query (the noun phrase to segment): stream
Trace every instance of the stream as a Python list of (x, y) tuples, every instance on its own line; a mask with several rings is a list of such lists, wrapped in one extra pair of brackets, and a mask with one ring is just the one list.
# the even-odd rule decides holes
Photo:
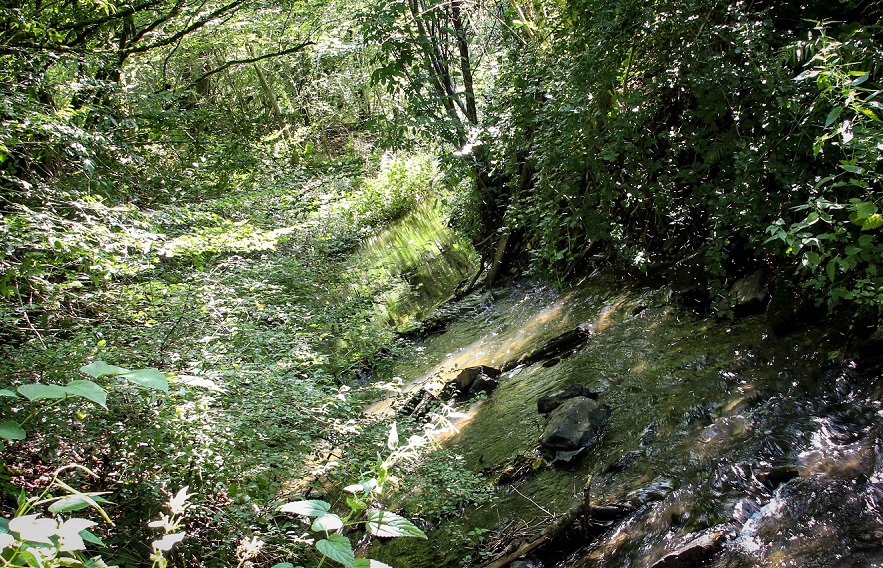
[[(366, 412), (393, 414), (404, 399), (424, 390), (437, 393), (464, 368), (480, 365), (499, 368), (568, 331), (581, 328), (589, 337), (573, 351), (502, 372), (494, 392), (458, 404), (457, 432), (442, 440), (469, 468), (495, 481), (496, 500), (450, 521), (466, 530), (480, 528), (485, 535), (471, 551), (445, 549), (442, 539), (399, 539), (374, 546), (373, 557), (401, 568), (461, 566), (467, 553), (476, 566), (543, 535), (543, 529), (582, 503), (588, 511), (510, 566), (519, 567), (654, 567), (703, 566), (737, 568), (753, 566), (858, 567), (883, 566), (883, 391), (880, 334), (860, 346), (846, 345), (843, 332), (832, 326), (808, 327), (781, 338), (770, 331), (762, 314), (729, 321), (695, 315), (678, 307), (664, 284), (648, 287), (616, 274), (595, 274), (564, 289), (521, 280), (445, 307), (458, 315), (443, 331), (416, 342), (409, 354), (398, 361), (395, 372), (406, 384), (399, 399), (376, 402)], [(537, 411), (538, 398), (581, 384), (611, 411), (601, 442), (568, 461), (556, 461), (538, 442), (548, 419)]]

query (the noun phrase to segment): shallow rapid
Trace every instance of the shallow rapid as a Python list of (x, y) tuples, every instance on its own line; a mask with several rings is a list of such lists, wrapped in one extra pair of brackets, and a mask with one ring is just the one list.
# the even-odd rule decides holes
[[(470, 468), (496, 483), (497, 500), (449, 522), (469, 528), (491, 529), (471, 561), (476, 564), (530, 540), (581, 503), (588, 512), (526, 555), (535, 566), (617, 567), (883, 566), (883, 427), (880, 369), (854, 356), (838, 330), (813, 326), (780, 338), (769, 331), (762, 314), (731, 321), (697, 316), (675, 306), (667, 290), (633, 285), (621, 276), (597, 275), (564, 290), (523, 282), (461, 301), (460, 317), (439, 334), (424, 339), (396, 368), (410, 392), (442, 386), (461, 369), (476, 365), (498, 367), (577, 326), (590, 332), (589, 339), (572, 353), (504, 371), (496, 391), (460, 405), (464, 415), (445, 444), (463, 457)], [(556, 461), (537, 444), (547, 419), (537, 412), (537, 399), (572, 385), (585, 385), (612, 411), (601, 443), (567, 462)], [(463, 550), (446, 550), (442, 538), (428, 541), (385, 545), (395, 566), (459, 566), (464, 558)], [(865, 349), (868, 362), (879, 356), (871, 345)], [(607, 518), (598, 511), (619, 511)]]

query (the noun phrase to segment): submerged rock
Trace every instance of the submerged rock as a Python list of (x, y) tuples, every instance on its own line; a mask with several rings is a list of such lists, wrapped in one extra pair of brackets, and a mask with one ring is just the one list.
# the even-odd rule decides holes
[(730, 290), (730, 297), (732, 298), (734, 311), (739, 315), (746, 315), (752, 313), (759, 313), (763, 311), (769, 297), (764, 280), (762, 270), (758, 270), (749, 276), (738, 279), (732, 286)]
[(537, 409), (540, 414), (548, 414), (560, 406), (565, 401), (576, 397), (581, 396), (593, 399), (597, 399), (598, 393), (592, 391), (584, 385), (571, 385), (564, 390), (540, 398), (537, 402)]
[(429, 412), (431, 405), (438, 399), (435, 395), (424, 388), (421, 388), (409, 397), (397, 412), (398, 416), (411, 416), (415, 418), (423, 418)]
[(489, 393), (493, 391), (498, 384), (497, 378), (502, 372), (498, 369), (483, 365), (464, 368), (455, 378), (447, 383), (443, 389), (441, 397), (445, 399), (457, 398), (459, 400), (465, 400), (483, 391)]
[[(578, 396), (566, 400), (551, 413), (548, 422), (540, 439), (541, 446), (549, 450), (564, 452), (577, 452), (593, 446), (599, 443), (610, 415), (609, 407), (601, 405), (594, 400), (584, 396)], [(573, 456), (561, 456), (569, 459)]]
[(528, 558), (524, 559), (517, 560), (509, 564), (509, 568), (543, 568), (543, 563), (536, 559)]
[(651, 565), (651, 568), (691, 568), (705, 563), (721, 550), (728, 532), (721, 530), (717, 530), (697, 535), (691, 535), (688, 542), (677, 550), (666, 555)]
[(531, 352), (525, 353), (518, 357), (505, 363), (502, 367), (502, 371), (508, 371), (520, 365), (530, 365), (537, 362), (560, 357), (573, 351), (587, 341), (592, 334), (591, 330), (582, 327), (578, 327), (555, 337), (539, 348)]

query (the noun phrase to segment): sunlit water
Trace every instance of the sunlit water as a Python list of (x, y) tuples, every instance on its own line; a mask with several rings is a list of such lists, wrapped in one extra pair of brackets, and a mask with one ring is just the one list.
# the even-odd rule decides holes
[[(478, 364), (497, 366), (578, 325), (594, 331), (587, 344), (553, 366), (530, 365), (503, 374), (499, 388), (486, 400), (466, 405), (458, 433), (446, 441), (475, 470), (495, 476), (511, 464), (539, 457), (538, 440), (546, 419), (536, 412), (536, 399), (572, 384), (583, 384), (601, 393), (598, 401), (613, 408), (609, 426), (601, 446), (575, 463), (545, 466), (498, 488), (498, 501), (455, 521), (470, 527), (523, 529), (523, 535), (551, 514), (560, 514), (584, 497), (587, 479), (592, 503), (630, 503), (638, 510), (593, 540), (571, 542), (555, 553), (545, 552), (545, 565), (622, 567), (649, 566), (684, 544), (690, 536), (712, 529), (726, 534), (724, 548), (706, 565), (731, 568), (754, 566), (883, 566), (883, 445), (883, 410), (876, 381), (843, 368), (846, 362), (827, 363), (841, 354), (824, 329), (809, 329), (780, 339), (768, 332), (760, 315), (729, 323), (697, 317), (673, 308), (665, 291), (640, 288), (614, 276), (598, 276), (565, 291), (523, 283), (510, 286), (478, 301), (471, 299), (464, 316), (441, 334), (427, 339), (397, 369), (409, 389), (440, 386), (459, 369)], [(457, 566), (463, 551), (433, 550), (424, 564), (412, 559), (408, 566)]]

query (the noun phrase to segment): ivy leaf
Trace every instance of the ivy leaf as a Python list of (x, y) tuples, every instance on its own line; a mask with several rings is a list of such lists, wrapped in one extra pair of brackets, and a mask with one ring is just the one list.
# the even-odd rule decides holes
[(319, 517), (329, 512), (331, 507), (329, 503), (321, 500), (305, 500), (301, 501), (292, 502), (281, 505), (278, 510), (282, 512), (298, 514), (313, 517), (311, 516)]
[(22, 395), (30, 400), (51, 399), (62, 399), (67, 396), (67, 392), (65, 388), (57, 385), (50, 385), (35, 383), (20, 386), (17, 390)]
[(17, 398), (20, 396), (14, 392), (8, 389), (0, 389), (0, 396), (5, 397), (10, 397)]
[(101, 406), (107, 408), (106, 404), (107, 400), (107, 393), (101, 386), (89, 380), (73, 380), (64, 388), (69, 395), (82, 397), (92, 401)]
[(126, 369), (108, 364), (100, 360), (94, 362), (91, 364), (80, 368), (80, 371), (94, 378), (100, 378), (101, 376), (114, 375), (120, 375), (130, 372)]
[(369, 514), (366, 525), (369, 533), (379, 537), (413, 537), (428, 538), (425, 534), (408, 520), (394, 513), (382, 511), (374, 511)]
[(134, 383), (145, 388), (159, 390), (164, 392), (168, 392), (169, 384), (165, 374), (156, 369), (149, 368), (132, 371), (127, 371), (119, 375)]
[(7, 440), (22, 440), (26, 438), (26, 433), (16, 421), (12, 420), (6, 420), (0, 424), (0, 437), (1, 437)]
[(318, 532), (321, 531), (330, 532), (335, 531), (343, 527), (343, 522), (339, 516), (332, 513), (328, 513), (317, 518), (311, 525), (311, 530)]
[(349, 539), (337, 533), (333, 533), (328, 538), (316, 542), (315, 547), (325, 556), (350, 568), (356, 568), (354, 553)]

